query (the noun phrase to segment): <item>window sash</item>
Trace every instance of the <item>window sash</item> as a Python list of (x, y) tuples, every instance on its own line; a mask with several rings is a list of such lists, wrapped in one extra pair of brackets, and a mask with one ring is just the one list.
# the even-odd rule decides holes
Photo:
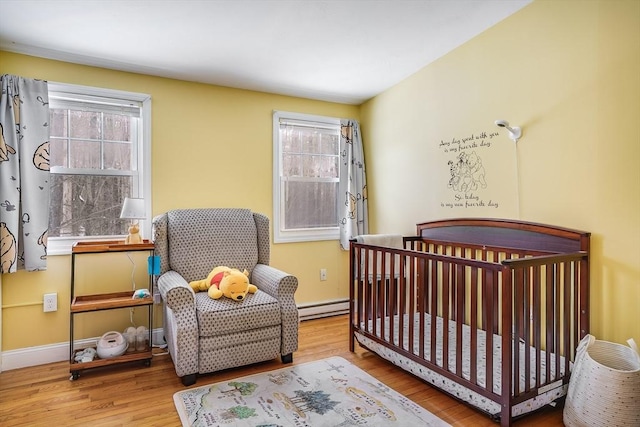
[[(66, 120), (67, 136), (50, 136), (50, 142), (66, 142), (66, 153), (65, 158), (68, 163), (73, 157), (72, 152), (77, 144), (86, 143), (94, 143), (99, 145), (100, 164), (99, 167), (89, 168), (80, 168), (69, 165), (65, 166), (51, 166), (51, 173), (82, 174), (86, 174), (103, 175), (102, 171), (116, 170), (127, 171), (132, 175), (137, 175), (138, 167), (138, 154), (140, 145), (139, 141), (143, 136), (139, 130), (139, 118), (130, 115), (130, 140), (123, 140), (109, 139), (105, 138), (105, 128), (104, 111), (93, 111), (100, 114), (101, 123), (98, 137), (85, 137), (71, 136), (73, 129), (71, 122), (71, 115), (67, 114)], [(131, 158), (129, 164), (122, 169), (111, 168), (104, 164), (104, 160), (107, 155), (105, 152), (109, 147), (110, 144), (126, 144), (130, 145), (130, 151)], [(88, 111), (74, 108), (52, 107), (50, 108), (68, 111)]]

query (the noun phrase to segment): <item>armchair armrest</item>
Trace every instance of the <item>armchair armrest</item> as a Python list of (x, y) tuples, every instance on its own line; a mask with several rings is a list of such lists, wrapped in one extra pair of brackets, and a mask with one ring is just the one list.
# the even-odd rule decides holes
[(294, 296), (298, 286), (298, 281), (296, 277), (268, 265), (262, 264), (257, 264), (254, 268), (251, 274), (251, 283), (278, 300), (281, 308), (282, 322), (282, 342), (281, 355), (291, 354), (298, 349), (298, 333), (299, 319), (297, 306), (295, 302)]
[(177, 375), (181, 377), (196, 374), (199, 368), (198, 351), (199, 339), (198, 322), (196, 311), (195, 294), (185, 279), (178, 273), (172, 270), (163, 274), (158, 278), (157, 285), (165, 305), (164, 316), (165, 336), (175, 367)]
[(195, 293), (184, 278), (178, 273), (171, 270), (161, 275), (157, 281), (157, 286), (163, 299), (166, 303), (168, 307), (177, 312), (187, 312), (191, 311), (195, 314), (196, 309), (195, 302)]

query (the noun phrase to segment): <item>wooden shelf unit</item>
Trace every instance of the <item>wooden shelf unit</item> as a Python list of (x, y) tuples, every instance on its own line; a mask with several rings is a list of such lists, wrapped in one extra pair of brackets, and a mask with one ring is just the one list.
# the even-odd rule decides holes
[[(142, 298), (133, 298), (133, 291), (107, 293), (83, 295), (75, 295), (75, 282), (76, 256), (86, 254), (111, 253), (143, 251), (148, 251), (153, 256), (154, 244), (146, 240), (139, 244), (126, 244), (122, 241), (112, 241), (78, 242), (74, 244), (72, 249), (71, 272), (70, 334), (70, 350), (69, 367), (72, 381), (78, 379), (81, 371), (88, 369), (107, 366), (136, 361), (143, 361), (146, 366), (150, 366), (152, 355), (153, 296)], [(76, 362), (74, 359), (76, 352), (83, 350), (75, 347), (74, 332), (74, 318), (76, 314), (115, 309), (130, 308), (135, 307), (147, 307), (148, 313), (148, 344), (144, 350), (138, 351), (127, 351), (122, 355), (105, 359), (97, 358), (88, 362)], [(152, 290), (152, 276), (149, 276), (149, 290)]]

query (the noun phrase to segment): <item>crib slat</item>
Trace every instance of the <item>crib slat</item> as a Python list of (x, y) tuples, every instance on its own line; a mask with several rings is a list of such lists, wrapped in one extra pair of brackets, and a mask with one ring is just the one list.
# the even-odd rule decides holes
[[(515, 374), (520, 372), (519, 342), (522, 337), (524, 332), (522, 328), (523, 324), (522, 317), (523, 317), (524, 303), (523, 289), (524, 285), (523, 280), (523, 269), (518, 269), (513, 272), (514, 282), (513, 280), (514, 294), (514, 300), (513, 305), (514, 309), (513, 318), (513, 324), (512, 331), (503, 331), (502, 334), (513, 333), (513, 340), (516, 354), (513, 363), (513, 367)], [(517, 374), (513, 386), (515, 396), (516, 395), (520, 394), (520, 381), (518, 380), (519, 376)]]
[(550, 378), (551, 366), (551, 355), (554, 350), (553, 345), (554, 342), (552, 333), (555, 327), (555, 324), (553, 316), (554, 310), (554, 285), (553, 281), (554, 273), (553, 274), (554, 266), (552, 265), (547, 266), (546, 283), (546, 305), (545, 309), (546, 313), (546, 342), (545, 342), (547, 350), (545, 353), (545, 370), (546, 378)]
[[(522, 280), (523, 296), (521, 316), (522, 332), (520, 339), (523, 341), (524, 353), (523, 361), (524, 383), (523, 391), (528, 392), (531, 388), (531, 339), (530, 335), (531, 299), (531, 291), (530, 275), (531, 267), (526, 267), (521, 269), (522, 271)], [(514, 382), (519, 385), (520, 384), (517, 373), (520, 372), (520, 368), (516, 369), (514, 367), (514, 371), (516, 374), (516, 379)], [(516, 354), (515, 359), (519, 361), (519, 343), (516, 343)], [(519, 392), (514, 394), (519, 396)]]
[[(571, 311), (571, 291), (570, 286), (572, 275), (572, 267), (575, 263), (564, 263), (564, 269), (563, 288), (564, 294), (563, 299), (565, 308), (563, 312), (564, 317), (563, 322), (564, 327), (563, 330), (563, 339), (562, 341), (564, 345), (559, 349), (558, 353), (567, 356), (569, 355), (569, 346), (571, 342), (571, 333), (570, 329), (572, 312)], [(560, 368), (562, 365), (559, 354), (556, 364), (556, 374), (555, 378), (560, 378)]]
[(442, 359), (443, 369), (449, 370), (448, 356), (449, 352), (449, 328), (448, 328), (450, 316), (450, 297), (451, 299), (450, 290), (450, 270), (451, 264), (442, 262), (441, 266), (442, 270), (442, 309), (441, 313), (442, 321)]
[(493, 391), (493, 334), (494, 314), (498, 307), (491, 306), (494, 300), (494, 286), (497, 285), (492, 271), (485, 271), (485, 303), (483, 309), (487, 314), (487, 323), (488, 327), (486, 329), (485, 370), (486, 379), (485, 386), (488, 391)]
[(373, 319), (372, 325), (374, 334), (378, 336), (378, 329), (379, 322), (376, 320), (379, 319), (379, 296), (380, 294), (378, 290), (379, 285), (379, 281), (377, 279), (379, 273), (378, 270), (376, 260), (378, 256), (378, 250), (377, 248), (372, 251), (373, 258), (370, 260), (371, 266), (370, 264), (371, 272), (371, 281), (370, 285), (372, 289), (371, 295), (372, 301), (372, 308), (371, 319)]
[(572, 293), (574, 300), (572, 306), (573, 308), (572, 325), (578, 325), (578, 327), (572, 327), (571, 340), (568, 344), (569, 348), (565, 358), (565, 372), (569, 372), (569, 359), (574, 360), (575, 356), (575, 350), (581, 338), (580, 328), (581, 320), (580, 308), (581, 282), (580, 268), (582, 267), (581, 261), (575, 262), (572, 263), (573, 268)]
[[(407, 350), (404, 346), (404, 341), (403, 337), (405, 336), (404, 329), (404, 322), (403, 320), (404, 316), (407, 312), (406, 300), (407, 290), (407, 282), (406, 284), (407, 276), (405, 273), (405, 264), (404, 261), (401, 265), (400, 285), (399, 310), (399, 323), (398, 342), (398, 346), (402, 349)], [(412, 273), (409, 273), (409, 280), (413, 281)], [(409, 259), (409, 266), (413, 262), (411, 257)], [(414, 270), (411, 267), (411, 272)]]
[[(409, 320), (408, 325), (409, 329), (408, 334), (408, 348), (413, 355), (415, 351), (414, 346), (415, 329), (413, 314), (415, 311), (416, 275), (419, 271), (416, 271), (416, 264), (418, 260), (416, 257), (411, 264), (411, 271), (409, 287), (408, 293), (409, 299), (408, 311), (409, 315), (408, 318)], [(424, 350), (421, 349), (419, 354), (423, 354)]]
[(562, 280), (562, 274), (561, 269), (559, 264), (555, 264), (555, 287), (556, 295), (555, 314), (556, 326), (553, 331), (555, 340), (554, 346), (555, 352), (555, 366), (557, 370), (560, 365), (560, 353), (562, 346), (560, 342), (561, 336), (561, 326), (562, 314), (561, 312), (562, 308), (561, 304), (562, 298), (562, 288), (561, 284)]
[(465, 295), (466, 279), (465, 270), (462, 265), (458, 264), (456, 267), (456, 312), (455, 316), (456, 324), (456, 347), (455, 351), (456, 357), (456, 375), (461, 376), (463, 375), (462, 363), (463, 353), (463, 347), (464, 343), (463, 338), (463, 325), (465, 310)]
[[(380, 331), (380, 336), (385, 337), (385, 317), (386, 295), (388, 292), (388, 284), (386, 276), (386, 262), (380, 262), (380, 268), (375, 277), (380, 279), (376, 279), (377, 289), (377, 318), (379, 319)], [(376, 251), (375, 266), (376, 270), (378, 270), (378, 260), (385, 260), (385, 251), (384, 249), (380, 251)]]
[(470, 346), (469, 350), (470, 354), (470, 379), (471, 383), (476, 384), (478, 383), (477, 376), (477, 357), (478, 337), (478, 292), (479, 282), (478, 284), (479, 277), (477, 268), (472, 268), (471, 273), (471, 278), (470, 282), (471, 286), (470, 295), (471, 302), (470, 303), (471, 308), (470, 321)]
[[(396, 306), (397, 294), (397, 287), (399, 276), (396, 279), (398, 272), (395, 271), (395, 262), (391, 262), (389, 274), (389, 288), (387, 306), (387, 315), (390, 320), (389, 323), (389, 340), (393, 345), (397, 345), (395, 338), (395, 322), (394, 320), (398, 313)], [(395, 254), (390, 256), (395, 257)]]
[[(419, 321), (418, 344), (419, 348), (418, 353), (419, 356), (422, 360), (424, 357), (425, 341), (426, 340), (425, 329), (425, 316), (426, 308), (424, 304), (424, 287), (421, 282), (418, 287), (418, 294), (416, 311), (419, 315), (418, 317)], [(418, 266), (418, 270), (422, 272), (422, 276), (425, 277), (424, 273), (426, 268), (426, 263), (424, 259), (417, 259)], [(413, 319), (414, 315), (410, 318)]]
[[(535, 365), (535, 371), (536, 385), (540, 385), (541, 371), (541, 351), (542, 347), (541, 330), (541, 314), (540, 316), (541, 307), (542, 287), (536, 284), (540, 284), (541, 272), (541, 266), (535, 266), (532, 276), (533, 298), (533, 306), (532, 321), (534, 326), (533, 329), (533, 336), (534, 346), (536, 350)], [(546, 377), (548, 382), (548, 377)]]
[(428, 287), (429, 287), (431, 296), (430, 325), (431, 332), (430, 347), (430, 355), (429, 360), (434, 363), (436, 362), (437, 338), (437, 325), (438, 303), (440, 299), (440, 295), (437, 284), (438, 280), (437, 262), (434, 260), (429, 260), (430, 269), (430, 273), (429, 277), (430, 279)]

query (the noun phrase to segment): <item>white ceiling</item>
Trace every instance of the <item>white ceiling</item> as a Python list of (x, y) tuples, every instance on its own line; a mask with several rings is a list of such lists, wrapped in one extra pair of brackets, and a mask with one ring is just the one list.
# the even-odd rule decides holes
[(351, 104), (358, 104), (384, 91), (528, 4), (533, 0), (185, 0), (0, 0), (0, 49), (42, 57), (113, 69), (259, 91)]

